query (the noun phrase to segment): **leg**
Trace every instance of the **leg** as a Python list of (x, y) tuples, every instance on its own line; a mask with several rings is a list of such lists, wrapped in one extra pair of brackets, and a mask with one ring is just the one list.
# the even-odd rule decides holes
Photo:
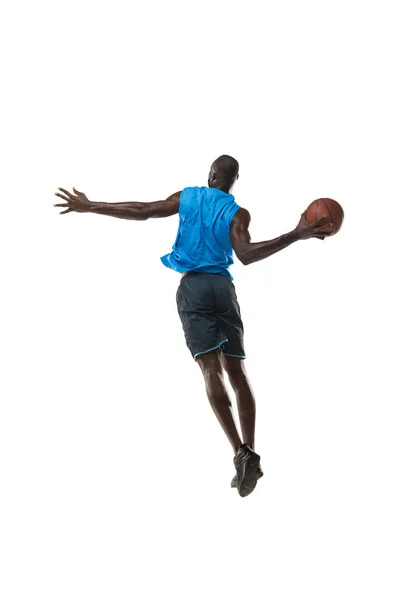
[(219, 351), (215, 350), (198, 356), (197, 361), (203, 373), (207, 395), (212, 408), (217, 418), (229, 440), (236, 456), (238, 450), (242, 443), (240, 436), (235, 423), (232, 411), (232, 405), (227, 392), (223, 379), (223, 370), (219, 356)]
[(224, 368), (228, 375), (230, 383), (236, 395), (239, 415), (243, 439), (243, 443), (248, 444), (254, 451), (255, 435), (255, 428), (256, 408), (254, 395), (246, 373), (243, 359), (224, 355), (221, 351), (221, 361)]

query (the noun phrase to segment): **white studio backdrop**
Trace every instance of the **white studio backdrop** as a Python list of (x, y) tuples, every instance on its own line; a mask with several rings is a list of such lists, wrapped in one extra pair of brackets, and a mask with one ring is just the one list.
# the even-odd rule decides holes
[[(1, 497), (2, 599), (11, 600), (206, 598), (301, 599), (399, 599), (399, 466), (397, 234), (398, 223), (399, 97), (395, 75), (399, 48), (394, 3), (216, 2), (12, 3), (2, 6), (1, 39), (4, 90), (1, 100), (3, 290), (2, 294)], [(84, 214), (57, 215), (57, 186), (84, 191), (90, 200), (111, 202), (160, 200), (188, 185), (206, 185), (210, 162), (225, 152), (239, 159), (241, 175), (233, 191), (237, 202), (252, 213), (252, 241), (270, 239), (295, 228), (302, 211), (316, 197), (336, 198), (346, 210), (343, 228), (334, 239), (301, 241), (267, 260), (244, 268), (237, 260), (232, 269), (245, 327), (246, 366), (257, 398), (256, 449), (260, 452), (265, 475), (251, 496), (242, 500), (229, 486), (234, 471), (230, 447), (208, 404), (200, 371), (186, 347), (174, 299), (180, 276), (164, 268), (159, 257), (172, 249), (179, 217), (141, 222)]]

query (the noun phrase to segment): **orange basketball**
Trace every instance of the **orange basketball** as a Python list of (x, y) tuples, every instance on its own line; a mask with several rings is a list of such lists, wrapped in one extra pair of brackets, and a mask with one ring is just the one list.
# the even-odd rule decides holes
[(323, 234), (325, 235), (332, 236), (338, 232), (342, 224), (344, 216), (344, 211), (340, 204), (335, 200), (328, 198), (321, 198), (313, 201), (307, 208), (305, 216), (307, 222), (312, 223), (322, 216), (326, 217), (326, 224), (332, 223), (333, 227), (333, 230), (331, 234)]

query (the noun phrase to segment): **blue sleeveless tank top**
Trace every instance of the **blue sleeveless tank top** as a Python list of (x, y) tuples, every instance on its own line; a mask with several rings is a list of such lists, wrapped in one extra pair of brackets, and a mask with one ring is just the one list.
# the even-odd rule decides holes
[(187, 271), (198, 271), (208, 273), (219, 273), (233, 279), (228, 270), (233, 261), (233, 252), (230, 237), (230, 226), (233, 216), (241, 208), (235, 201), (234, 196), (216, 188), (202, 187), (183, 188), (180, 196), (178, 232), (171, 253), (162, 256), (161, 260), (165, 266), (181, 273)]

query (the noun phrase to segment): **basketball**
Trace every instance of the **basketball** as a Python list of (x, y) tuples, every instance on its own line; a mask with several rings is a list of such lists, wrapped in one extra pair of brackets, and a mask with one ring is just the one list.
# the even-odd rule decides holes
[(310, 204), (306, 210), (305, 217), (308, 223), (312, 223), (321, 217), (326, 216), (326, 224), (332, 223), (333, 229), (332, 234), (324, 234), (328, 236), (332, 236), (338, 232), (342, 224), (344, 216), (344, 211), (340, 204), (335, 200), (328, 198), (322, 198), (315, 200)]

